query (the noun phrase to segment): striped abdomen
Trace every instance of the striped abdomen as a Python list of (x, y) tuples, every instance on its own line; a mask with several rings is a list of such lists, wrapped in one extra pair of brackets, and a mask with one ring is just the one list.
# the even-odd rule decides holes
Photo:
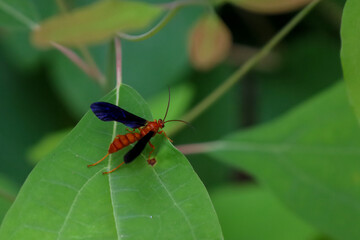
[(136, 133), (128, 133), (124, 135), (117, 135), (112, 143), (110, 144), (108, 152), (110, 154), (118, 151), (132, 143), (133, 143), (141, 139), (142, 137), (139, 133), (135, 132)]
[(117, 135), (114, 140), (110, 145), (108, 152), (110, 154), (116, 152), (129, 145), (139, 140), (150, 132), (150, 131), (157, 132), (159, 128), (159, 126), (156, 120), (152, 121), (154, 122), (148, 122), (147, 125), (141, 128), (138, 128), (140, 132), (140, 133), (135, 132), (131, 133), (128, 133), (124, 135)]

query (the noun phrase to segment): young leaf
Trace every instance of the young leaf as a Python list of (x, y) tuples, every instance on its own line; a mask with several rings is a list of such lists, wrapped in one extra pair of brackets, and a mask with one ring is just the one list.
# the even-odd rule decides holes
[(208, 13), (203, 16), (197, 21), (190, 34), (189, 41), (189, 49), (190, 59), (194, 67), (200, 70), (208, 70), (212, 68), (224, 60), (228, 53), (230, 49), (232, 41), (231, 33), (227, 27), (217, 15), (213, 13)]
[[(0, 239), (116, 239), (130, 238), (139, 239), (222, 239), (220, 227), (214, 210), (208, 195), (203, 185), (184, 156), (170, 144), (164, 136), (155, 136), (152, 142), (156, 147), (155, 157), (158, 163), (153, 167), (147, 164), (148, 149), (133, 162), (108, 175), (102, 175), (103, 172), (117, 166), (122, 160), (124, 155), (131, 147), (125, 149), (111, 155), (107, 160), (96, 166), (89, 168), (85, 166), (100, 159), (107, 151), (109, 144), (113, 139), (113, 130), (118, 134), (126, 132), (124, 125), (99, 121), (92, 112), (88, 112), (74, 129), (55, 151), (37, 164), (20, 191), (16, 200), (6, 216), (0, 229)], [(148, 119), (152, 119), (149, 109), (143, 99), (133, 90), (123, 84), (120, 89), (120, 106), (137, 115)], [(115, 103), (115, 90), (102, 100)]]
[(360, 62), (360, 20), (359, 16), (360, 8), (360, 1), (356, 0), (348, 0), (346, 2), (343, 14), (341, 29), (341, 39), (342, 41), (341, 58), (344, 76), (344, 79), (346, 83), (350, 101), (356, 113), (359, 120), (360, 120), (360, 74), (359, 70)]
[(141, 2), (131, 1), (103, 0), (82, 8), (77, 9), (67, 14), (58, 15), (46, 20), (40, 24), (40, 28), (34, 31), (32, 37), (35, 44), (39, 46), (49, 46), (51, 42), (56, 42), (63, 45), (72, 46), (76, 46), (80, 44), (93, 44), (101, 42), (113, 36), (120, 31), (132, 31), (142, 29), (146, 27), (156, 19), (163, 12), (161, 7)]
[(227, 137), (210, 147), (211, 155), (238, 168), (247, 170), (255, 176), (260, 182), (269, 186), (284, 203), (300, 216), (334, 238), (343, 240), (360, 239), (360, 229), (357, 225), (360, 221), (360, 130), (347, 101), (343, 84), (335, 87), (306, 103), (278, 120), (246, 132), (239, 132)]
[(286, 0), (228, 0), (228, 2), (230, 2), (238, 6), (253, 12), (269, 14), (278, 14), (296, 10), (311, 2), (313, 0), (290, 0), (292, 1)]

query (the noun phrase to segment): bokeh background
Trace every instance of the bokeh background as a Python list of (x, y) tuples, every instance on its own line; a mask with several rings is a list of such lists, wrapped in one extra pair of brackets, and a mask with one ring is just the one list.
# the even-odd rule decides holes
[[(112, 43), (106, 42), (89, 48), (99, 68), (108, 77), (106, 85), (102, 86), (79, 70), (71, 61), (55, 49), (39, 49), (33, 46), (29, 38), (29, 30), (0, 10), (0, 185), (3, 192), (10, 193), (10, 199), (14, 196), (36, 163), (59, 143), (89, 109), (89, 105), (102, 97), (115, 86), (114, 48)], [(259, 64), (240, 82), (198, 118), (191, 123), (195, 129), (185, 128), (172, 137), (175, 145), (198, 143), (214, 141), (236, 130), (249, 128), (273, 120), (341, 80), (342, 75), (339, 55), (340, 47), (339, 33), (342, 9), (346, 0), (329, 0), (323, 2), (313, 11)], [(205, 11), (202, 7), (183, 8), (161, 31), (152, 38), (139, 42), (122, 41), (123, 57), (123, 82), (135, 88), (153, 107), (155, 119), (161, 117), (166, 107), (168, 85), (173, 92), (171, 109), (173, 116), (179, 118), (216, 88), (248, 59), (252, 56), (300, 10), (294, 9), (277, 14), (259, 13), (229, 4), (222, 4), (215, 10), (232, 34), (232, 48), (224, 60), (206, 70), (195, 68), (190, 59), (189, 40), (190, 31)], [(203, 154), (188, 155), (190, 162), (210, 193), (219, 217), (226, 239), (331, 239), (298, 218), (284, 206), (266, 189), (258, 185), (256, 179), (246, 172), (237, 170)], [(40, 21), (58, 12), (56, 1), (35, 1), (37, 10), (32, 19)], [(257, 231), (259, 225), (272, 220), (276, 222), (270, 230), (263, 226), (263, 231)], [(82, 6), (92, 1), (68, 1), (70, 8)], [(1, 219), (10, 203), (3, 205), (0, 212)], [(26, 10), (28, 6), (18, 1), (17, 6)]]

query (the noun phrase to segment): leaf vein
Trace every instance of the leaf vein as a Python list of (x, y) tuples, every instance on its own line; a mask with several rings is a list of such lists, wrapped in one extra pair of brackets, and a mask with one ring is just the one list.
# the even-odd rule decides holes
[(80, 194), (82, 191), (92, 179), (102, 171), (104, 170), (102, 169), (97, 172), (83, 184), (83, 185), (79, 190), (75, 196), (75, 197), (69, 209), (68, 213), (65, 218), (64, 222), (58, 232), (58, 235), (57, 240), (61, 239), (61, 236), (64, 229), (69, 219), (75, 205), (75, 202), (76, 204), (78, 197), (82, 194)]
[(188, 225), (193, 239), (197, 239), (196, 238), (194, 231), (190, 222), (190, 221), (187, 216), (183, 210), (178, 204), (175, 200), (171, 193), (167, 188), (161, 179), (158, 175), (154, 168), (153, 169), (154, 174), (161, 185), (166, 192), (169, 197), (174, 204), (174, 205), (179, 211), (183, 216), (185, 220)]

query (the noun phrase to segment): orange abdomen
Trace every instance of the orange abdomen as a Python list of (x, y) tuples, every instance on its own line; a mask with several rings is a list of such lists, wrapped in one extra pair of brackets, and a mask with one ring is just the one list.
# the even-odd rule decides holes
[(132, 143), (133, 143), (141, 139), (142, 136), (138, 133), (128, 133), (124, 135), (117, 135), (112, 143), (110, 144), (108, 152), (110, 154), (118, 151)]

